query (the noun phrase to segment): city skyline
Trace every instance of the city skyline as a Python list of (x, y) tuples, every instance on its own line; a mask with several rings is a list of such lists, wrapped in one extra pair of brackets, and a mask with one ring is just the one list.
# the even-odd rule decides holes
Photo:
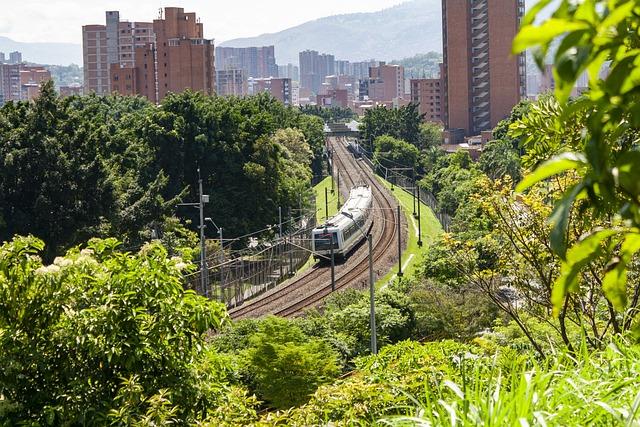
[[(314, 7), (300, 7), (299, 2), (292, 0), (276, 0), (268, 3), (251, 0), (240, 0), (232, 3), (216, 4), (199, 0), (185, 0), (177, 2), (162, 2), (154, 0), (144, 0), (133, 3), (124, 0), (90, 3), (77, 0), (64, 0), (53, 3), (40, 0), (27, 0), (12, 6), (11, 10), (4, 10), (0, 17), (0, 35), (21, 42), (34, 42), (43, 41), (82, 44), (82, 35), (78, 28), (89, 23), (100, 23), (104, 18), (104, 10), (118, 10), (131, 21), (141, 21), (156, 15), (161, 7), (172, 6), (199, 11), (199, 16), (209, 24), (204, 37), (215, 39), (218, 44), (230, 39), (255, 36), (260, 34), (276, 32), (321, 17), (339, 14), (359, 12), (373, 12), (400, 4), (404, 0), (351, 0), (345, 3), (338, 0), (328, 0), (318, 4)], [(83, 13), (68, 13), (81, 8)], [(56, 21), (55, 26), (49, 24)]]

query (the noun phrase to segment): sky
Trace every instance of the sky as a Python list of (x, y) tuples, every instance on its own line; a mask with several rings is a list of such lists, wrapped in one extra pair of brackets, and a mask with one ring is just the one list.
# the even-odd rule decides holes
[(357, 12), (372, 12), (402, 3), (404, 0), (172, 0), (159, 1), (153, 0), (22, 0), (10, 2), (11, 6), (5, 6), (10, 0), (1, 0), (5, 5), (0, 5), (0, 36), (4, 36), (20, 42), (56, 42), (81, 43), (81, 26), (88, 24), (105, 24), (104, 11), (109, 10), (119, 10), (121, 19), (132, 21), (151, 21), (158, 16), (158, 9), (168, 6), (184, 7), (186, 11), (194, 12), (202, 19), (206, 38), (214, 38), (218, 43), (235, 38), (256, 36), (268, 32), (276, 32), (314, 19), (337, 14)]

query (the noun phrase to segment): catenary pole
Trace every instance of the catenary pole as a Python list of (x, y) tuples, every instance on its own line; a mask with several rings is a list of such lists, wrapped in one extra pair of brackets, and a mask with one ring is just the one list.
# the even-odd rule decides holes
[(402, 252), (401, 229), (401, 209), (399, 205), (397, 207), (397, 213), (396, 217), (398, 241), (398, 271), (397, 275), (398, 277), (402, 277), (403, 276), (402, 267)]

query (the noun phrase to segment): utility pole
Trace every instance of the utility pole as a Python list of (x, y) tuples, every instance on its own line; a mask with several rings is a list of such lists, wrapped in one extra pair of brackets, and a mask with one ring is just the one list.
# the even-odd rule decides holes
[(202, 179), (200, 176), (200, 168), (198, 168), (198, 194), (200, 201), (198, 208), (200, 211), (200, 281), (201, 291), (208, 297), (209, 291), (207, 284), (207, 279), (209, 275), (207, 269), (207, 247), (205, 243), (204, 232), (204, 196), (202, 193)]
[(329, 188), (325, 187), (325, 221), (327, 221), (329, 217), (328, 216), (328, 189)]
[(335, 192), (335, 186), (334, 165), (333, 158), (332, 156), (331, 169), (331, 194), (334, 194)]
[(369, 258), (369, 271), (370, 305), (370, 316), (371, 338), (371, 351), (373, 355), (377, 354), (377, 334), (376, 330), (375, 307), (375, 288), (373, 267), (372, 244), (372, 235), (368, 234), (367, 238), (368, 242)]
[(335, 266), (334, 247), (333, 236), (331, 236), (331, 249), (330, 253), (331, 257), (331, 286), (332, 292), (335, 292)]
[(412, 175), (413, 186), (412, 187), (413, 209), (413, 213), (414, 219), (416, 216), (416, 185), (415, 174), (415, 170), (414, 168)]
[[(278, 208), (279, 216), (279, 238), (278, 247), (283, 248), (282, 242), (281, 240), (283, 235), (282, 232), (282, 211), (281, 207)], [(283, 261), (281, 256), (279, 256), (279, 260), (278, 265), (279, 263), (280, 278), (284, 277), (283, 276)], [(280, 255), (282, 255), (282, 251), (280, 251)]]
[(422, 247), (423, 243), (421, 239), (421, 203), (420, 192), (420, 188), (421, 187), (417, 186), (417, 190), (418, 214), (417, 218), (418, 220), (418, 242), (417, 242), (419, 247)]
[(223, 301), (224, 289), (224, 267), (225, 259), (223, 239), (223, 230), (221, 226), (218, 231), (219, 231), (220, 247), (221, 256), (220, 275), (220, 300)]
[[(292, 237), (291, 232), (290, 230), (289, 233), (289, 243), (287, 249), (288, 249), (289, 261), (289, 275), (292, 276), (294, 275), (293, 260), (292, 241)], [(291, 227), (293, 226), (293, 220), (291, 207), (289, 207), (289, 216), (291, 224), (290, 223)], [(290, 228), (291, 231), (292, 229), (293, 228)]]
[(402, 277), (403, 276), (402, 267), (402, 253), (401, 230), (401, 219), (400, 215), (401, 213), (401, 209), (399, 205), (397, 207), (397, 223), (398, 245), (398, 271), (397, 275), (398, 277)]
[(340, 208), (340, 175), (339, 170), (338, 168), (336, 172), (337, 174), (337, 190), (338, 188), (336, 207), (338, 211)]
[(199, 201), (196, 203), (181, 203), (177, 206), (187, 206), (194, 207), (199, 209), (199, 215), (200, 247), (200, 293), (201, 293), (208, 297), (209, 296), (208, 287), (208, 274), (206, 266), (206, 255), (205, 236), (204, 231), (206, 227), (204, 223), (204, 204), (209, 203), (209, 195), (203, 194), (203, 189), (202, 180), (200, 174), (200, 168), (197, 169), (198, 174), (199, 192), (198, 190)]
[(364, 237), (366, 236), (368, 243), (368, 249), (369, 253), (368, 257), (369, 267), (369, 282), (370, 304), (370, 317), (371, 339), (371, 350), (372, 354), (377, 354), (377, 344), (375, 310), (375, 289), (373, 265), (373, 256), (372, 237), (371, 233), (365, 234), (361, 227), (354, 220), (353, 215), (344, 211), (339, 213), (352, 220)]

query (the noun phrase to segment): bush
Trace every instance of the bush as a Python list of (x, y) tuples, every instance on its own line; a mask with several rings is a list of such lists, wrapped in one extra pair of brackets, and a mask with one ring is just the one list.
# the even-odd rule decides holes
[(305, 403), (318, 386), (331, 380), (338, 375), (337, 354), (323, 341), (307, 337), (298, 326), (287, 320), (274, 317), (269, 317), (260, 323), (257, 333), (253, 334), (250, 339), (250, 348), (246, 351), (247, 360), (255, 382), (256, 391), (261, 398), (274, 407), (284, 409)]
[(159, 423), (176, 419), (189, 422), (205, 418), (208, 410), (216, 406), (216, 399), (225, 392), (224, 374), (213, 364), (206, 364), (207, 355), (203, 351), (204, 333), (219, 326), (225, 315), (225, 307), (183, 289), (181, 269), (189, 266), (178, 259), (168, 259), (165, 249), (156, 244), (147, 246), (137, 254), (119, 253), (116, 240), (94, 240), (82, 251), (75, 249), (48, 266), (43, 265), (38, 255), (44, 248), (43, 241), (30, 237), (18, 237), (0, 247), (0, 392), (4, 399), (0, 416), (9, 423), (68, 424), (102, 424), (108, 419), (118, 423), (134, 422), (151, 413)]

